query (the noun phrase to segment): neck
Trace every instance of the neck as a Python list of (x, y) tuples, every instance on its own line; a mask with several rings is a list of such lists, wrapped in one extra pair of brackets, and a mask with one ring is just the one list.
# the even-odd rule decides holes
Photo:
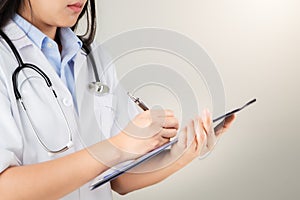
[(20, 12), (19, 15), (23, 16), (22, 17), (33, 25), (46, 35), (50, 38), (54, 40), (56, 39), (57, 27), (46, 24), (39, 20), (35, 20), (33, 16), (31, 14), (29, 15), (25, 13)]
[(53, 27), (45, 26), (36, 24), (32, 24), (35, 26), (42, 32), (50, 38), (51, 38), (51, 39), (56, 41), (57, 37), (56, 38), (57, 29), (58, 31), (57, 27)]

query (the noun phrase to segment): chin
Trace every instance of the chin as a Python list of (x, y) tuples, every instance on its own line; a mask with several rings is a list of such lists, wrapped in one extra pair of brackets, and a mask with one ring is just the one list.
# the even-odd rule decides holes
[(64, 20), (65, 21), (60, 21), (59, 26), (60, 27), (73, 27), (76, 23), (78, 19), (78, 16), (74, 17), (76, 16), (67, 16), (69, 17), (65, 17)]
[(59, 27), (65, 27), (63, 28), (73, 27), (76, 23), (78, 21), (74, 21), (70, 22), (67, 22), (59, 24), (58, 28)]

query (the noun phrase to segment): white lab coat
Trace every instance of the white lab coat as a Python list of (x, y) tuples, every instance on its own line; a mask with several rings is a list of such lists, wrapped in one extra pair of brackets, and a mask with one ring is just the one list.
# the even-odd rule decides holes
[[(68, 123), (73, 137), (74, 147), (63, 153), (50, 156), (42, 147), (38, 141), (25, 113), (17, 101), (14, 94), (11, 78), (14, 71), (18, 65), (16, 60), (7, 44), (1, 38), (0, 47), (0, 156), (0, 173), (8, 167), (13, 166), (33, 164), (57, 158), (79, 150), (96, 142), (105, 139), (118, 132), (131, 117), (137, 113), (136, 108), (128, 99), (122, 90), (116, 90), (118, 84), (114, 70), (111, 66), (108, 70), (103, 70), (103, 56), (100, 57), (101, 52), (95, 56), (101, 80), (111, 88), (111, 93), (103, 97), (96, 96), (87, 91), (87, 86), (89, 82), (94, 80), (91, 67), (87, 67), (86, 56), (83, 52), (78, 53), (75, 59), (74, 70), (75, 75), (78, 113), (73, 105), (72, 96), (65, 85), (58, 76), (55, 71), (41, 51), (24, 33), (12, 20), (4, 29), (6, 33), (11, 39), (19, 52), (24, 62), (31, 63), (37, 66), (47, 74), (51, 80), (58, 97), (58, 101), (65, 116), (63, 116), (57, 104), (41, 78), (35, 72), (28, 70), (20, 73), (18, 80), (18, 87), (24, 99), (27, 109), (34, 126), (42, 140), (46, 142), (47, 146), (53, 149), (58, 149), (66, 145), (68, 141), (68, 129), (66, 125)], [(106, 200), (112, 198), (110, 185), (109, 183), (91, 192), (88, 188), (89, 183), (63, 198), (72, 200), (87, 199), (91, 200), (96, 199)], [(119, 107), (125, 107), (128, 112), (123, 113), (124, 117), (120, 123), (114, 123), (116, 117), (122, 116)], [(123, 102), (122, 106), (119, 102)]]

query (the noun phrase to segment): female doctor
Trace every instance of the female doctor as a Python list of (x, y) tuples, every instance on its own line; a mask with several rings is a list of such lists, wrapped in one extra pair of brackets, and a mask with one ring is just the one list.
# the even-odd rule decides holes
[[(178, 143), (172, 146), (170, 151), (160, 155), (155, 159), (175, 161), (157, 170), (147, 173), (127, 173), (98, 189), (91, 192), (88, 188), (90, 181), (113, 165), (135, 158), (160, 146), (176, 135), (179, 124), (172, 111), (167, 110), (145, 111), (135, 116), (124, 128), (102, 140), (97, 141), (89, 146), (82, 143), (82, 136), (87, 138), (92, 134), (97, 134), (97, 129), (79, 127), (80, 121), (85, 112), (81, 105), (88, 105), (78, 93), (78, 76), (89, 76), (91, 69), (82, 70), (83, 62), (86, 62), (86, 54), (89, 50), (95, 34), (95, 0), (3, 0), (0, 4), (0, 28), (13, 44), (21, 58), (16, 57), (15, 53), (2, 35), (0, 42), (0, 187), (1, 199), (101, 199), (111, 199), (111, 189), (121, 194), (127, 193), (156, 183), (164, 179), (188, 164), (195, 158), (205, 154), (212, 149), (217, 139), (230, 125), (235, 116), (228, 118), (223, 127), (215, 133), (212, 128), (211, 116), (208, 111), (204, 111), (202, 117), (198, 117), (182, 129)], [(111, 131), (113, 124), (113, 117), (105, 108), (111, 104), (112, 99), (109, 95), (104, 97), (94, 98), (99, 108), (91, 107), (100, 113), (96, 120), (104, 134)], [(88, 15), (87, 33), (79, 39), (73, 32), (79, 21), (84, 15)], [(117, 83), (113, 70), (108, 70), (106, 74), (101, 77), (113, 93)], [(46, 83), (47, 77), (51, 82), (53, 91), (48, 90)], [(30, 63), (29, 67), (20, 67), (25, 63)], [(151, 165), (159, 164), (152, 161)], [(107, 123), (102, 121), (112, 121)]]

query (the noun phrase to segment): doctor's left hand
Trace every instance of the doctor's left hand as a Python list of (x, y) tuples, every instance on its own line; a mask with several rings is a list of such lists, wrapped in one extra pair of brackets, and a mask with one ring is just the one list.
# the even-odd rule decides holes
[(235, 116), (228, 117), (224, 122), (215, 128), (213, 126), (212, 117), (209, 111), (207, 109), (202, 112), (202, 117), (197, 117), (188, 124), (180, 133), (178, 143), (172, 146), (170, 154), (173, 158), (177, 158), (176, 163), (183, 167), (189, 163), (197, 157), (204, 158), (212, 151), (216, 144), (218, 140), (222, 135), (226, 131), (227, 131), (234, 120)]

